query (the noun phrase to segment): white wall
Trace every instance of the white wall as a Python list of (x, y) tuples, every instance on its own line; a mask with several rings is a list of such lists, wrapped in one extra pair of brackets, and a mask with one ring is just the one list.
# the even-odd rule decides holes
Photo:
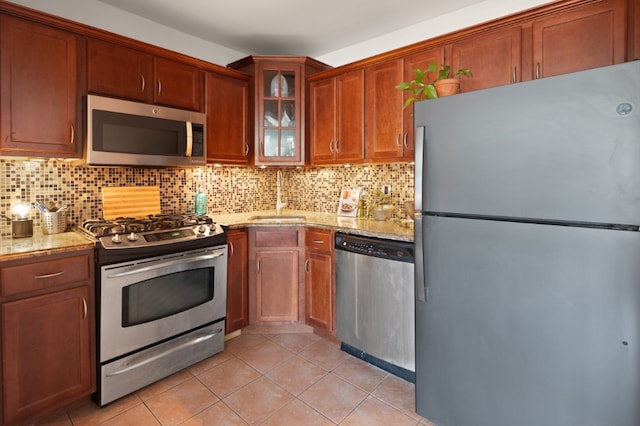
[(410, 26), (398, 31), (394, 32), (320, 56), (316, 59), (333, 66), (342, 65), (421, 41), (505, 16), (551, 2), (550, 0), (487, 0), (482, 2), (439, 17)]
[[(236, 51), (163, 26), (138, 16), (107, 5), (96, 0), (10, 0), (18, 4), (136, 39), (224, 66), (247, 55), (247, 53)], [(335, 51), (315, 59), (334, 66), (339, 66), (430, 38), (550, 2), (549, 0), (487, 0), (480, 3), (437, 18), (407, 27), (401, 30)]]
[(233, 50), (172, 29), (138, 16), (95, 0), (11, 0), (12, 3), (18, 4), (47, 13), (122, 35), (217, 64), (225, 66), (229, 63), (246, 56), (246, 53)]

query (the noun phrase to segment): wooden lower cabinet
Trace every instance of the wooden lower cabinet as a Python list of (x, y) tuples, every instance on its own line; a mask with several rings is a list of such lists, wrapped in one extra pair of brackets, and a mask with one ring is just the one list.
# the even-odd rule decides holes
[[(2, 376), (2, 424), (22, 423), (87, 396), (96, 390), (95, 359), (93, 259), (93, 251), (89, 250), (71, 255), (60, 255), (48, 256), (46, 261), (22, 261), (0, 264), (0, 296)], [(24, 293), (16, 292), (22, 284)]]
[(307, 324), (321, 330), (329, 332), (331, 335), (335, 335), (335, 259), (333, 246), (334, 234), (331, 230), (312, 228), (308, 228), (305, 235), (306, 257), (304, 266), (305, 274), (305, 319)]
[(230, 230), (227, 232), (228, 248), (227, 293), (227, 310), (225, 328), (226, 334), (239, 330), (249, 324), (248, 268), (248, 238), (246, 230)]
[(249, 228), (249, 271), (250, 323), (298, 323), (304, 321), (304, 280), (302, 276), (302, 246), (304, 227), (267, 227), (263, 228)]
[(289, 321), (294, 322), (298, 320), (298, 249), (286, 249), (263, 251), (256, 253), (257, 270), (256, 281), (256, 320), (260, 322)]

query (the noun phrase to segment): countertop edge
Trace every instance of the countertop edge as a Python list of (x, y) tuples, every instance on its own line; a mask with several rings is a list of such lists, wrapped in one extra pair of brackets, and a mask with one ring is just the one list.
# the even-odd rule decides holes
[[(329, 229), (338, 232), (371, 237), (410, 242), (414, 242), (414, 230), (412, 221), (376, 221), (372, 219), (364, 219), (348, 217), (343, 217), (329, 213), (319, 213), (301, 210), (286, 210), (281, 216), (285, 219), (277, 219), (274, 209), (265, 211), (257, 211), (246, 213), (218, 214), (211, 214), (215, 221), (232, 229), (251, 227), (287, 227), (292, 226), (315, 227)], [(256, 216), (273, 216), (273, 219), (265, 219), (255, 220)], [(300, 220), (285, 220), (292, 216), (305, 216)]]
[(36, 257), (49, 255), (86, 249), (93, 249), (95, 246), (95, 242), (79, 232), (71, 230), (64, 233), (35, 235), (31, 237), (21, 238), (3, 238), (0, 242), (0, 261), (2, 262)]

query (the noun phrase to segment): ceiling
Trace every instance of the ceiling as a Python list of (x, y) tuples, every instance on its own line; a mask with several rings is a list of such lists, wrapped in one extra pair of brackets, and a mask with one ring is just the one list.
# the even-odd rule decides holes
[(325, 0), (321, 1), (299, 0), (240, 0), (234, 1), (204, 0), (98, 0), (104, 3), (140, 16), (163, 25), (246, 54), (259, 55), (277, 55), (320, 56), (363, 41), (401, 29), (483, 1), (479, 0), (402, 0), (382, 1), (360, 0)]

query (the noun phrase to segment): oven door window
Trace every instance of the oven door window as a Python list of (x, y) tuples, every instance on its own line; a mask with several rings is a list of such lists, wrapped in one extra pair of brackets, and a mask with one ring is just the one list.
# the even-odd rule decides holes
[(160, 276), (156, 277), (127, 286), (122, 289), (122, 327), (128, 327), (160, 319), (182, 312), (207, 302), (214, 298), (214, 267), (193, 269)]

